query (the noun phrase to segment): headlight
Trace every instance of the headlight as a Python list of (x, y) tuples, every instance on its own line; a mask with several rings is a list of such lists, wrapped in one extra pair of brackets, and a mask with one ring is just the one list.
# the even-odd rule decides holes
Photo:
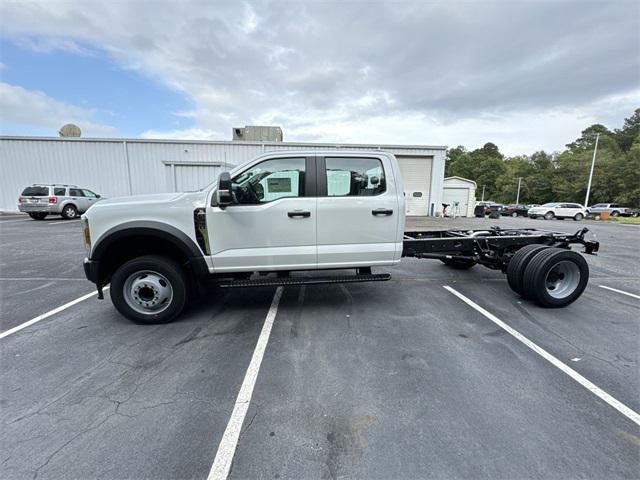
[(91, 240), (89, 224), (88, 219), (83, 215), (81, 218), (81, 222), (83, 234), (83, 239), (85, 248), (88, 256), (90, 255), (91, 247)]

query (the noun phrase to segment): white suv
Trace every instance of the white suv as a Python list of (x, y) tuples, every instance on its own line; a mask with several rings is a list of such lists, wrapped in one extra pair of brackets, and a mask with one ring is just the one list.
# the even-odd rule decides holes
[(585, 216), (587, 212), (583, 205), (575, 203), (546, 203), (546, 204), (528, 209), (528, 217), (534, 219), (540, 217), (549, 220), (556, 218), (561, 219), (572, 218), (576, 221), (582, 220)]

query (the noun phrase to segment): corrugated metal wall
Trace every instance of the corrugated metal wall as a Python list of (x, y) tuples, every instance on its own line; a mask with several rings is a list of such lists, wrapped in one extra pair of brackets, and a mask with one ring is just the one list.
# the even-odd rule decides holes
[[(266, 151), (311, 149), (364, 150), (379, 149), (402, 155), (430, 156), (435, 160), (431, 181), (432, 203), (440, 204), (443, 178), (435, 179), (435, 183), (440, 185), (439, 191), (434, 190), (434, 176), (440, 172), (444, 176), (444, 147), (408, 146), (348, 145), (293, 143), (212, 142), (123, 139), (103, 139), (0, 137), (0, 211), (17, 211), (17, 199), (24, 187), (36, 183), (59, 183), (74, 184), (91, 189), (107, 197), (180, 190), (186, 186), (192, 189), (201, 187), (211, 182), (220, 171), (242, 163)], [(210, 181), (195, 177), (211, 174)]]

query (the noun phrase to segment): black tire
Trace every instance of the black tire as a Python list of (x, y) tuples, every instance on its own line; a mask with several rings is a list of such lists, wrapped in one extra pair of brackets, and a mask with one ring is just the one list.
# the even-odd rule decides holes
[(620, 212), (616, 211), (612, 211), (610, 215), (612, 217), (618, 217), (620, 214)]
[(544, 213), (546, 214), (542, 217), (546, 220), (551, 220), (555, 218), (555, 214), (554, 213), (550, 211), (551, 212)]
[(73, 205), (69, 204), (64, 206), (62, 210), (61, 215), (64, 219), (68, 220), (77, 218), (78, 214), (77, 208)]
[(523, 292), (523, 277), (525, 269), (533, 257), (540, 251), (549, 247), (546, 245), (534, 244), (530, 244), (519, 249), (512, 257), (507, 267), (507, 280), (509, 285), (514, 292), (526, 298)]
[(29, 215), (32, 219), (37, 220), (44, 220), (47, 216), (48, 215), (47, 213), (39, 212), (33, 212), (29, 213)]
[(465, 259), (440, 259), (442, 263), (449, 267), (460, 270), (467, 270), (475, 266), (477, 264), (474, 261)]
[(573, 217), (574, 221), (580, 221), (584, 219), (584, 215), (582, 213), (578, 213)]
[(518, 216), (517, 212), (512, 212), (511, 215), (511, 217), (515, 217), (514, 218)]
[(536, 215), (529, 215), (529, 218), (534, 219), (534, 220), (538, 218)]
[[(156, 324), (167, 323), (175, 319), (182, 311), (186, 303), (188, 292), (187, 286), (188, 282), (184, 271), (178, 263), (166, 257), (151, 255), (136, 258), (127, 262), (118, 268), (111, 279), (110, 296), (115, 307), (122, 315), (134, 322), (144, 324)], [(159, 311), (149, 309), (147, 313), (139, 311), (146, 308), (139, 304), (138, 311), (130, 305), (131, 298), (125, 290), (129, 291), (129, 282), (138, 272), (142, 273), (140, 278), (144, 278), (144, 273), (149, 271), (159, 274), (162, 280), (167, 281), (172, 293), (171, 297), (166, 305), (160, 304)]]
[(524, 270), (523, 283), (523, 290), (527, 296), (541, 306), (547, 308), (558, 308), (568, 305), (580, 297), (587, 285), (589, 276), (589, 269), (586, 260), (578, 253), (571, 250), (556, 248), (547, 248), (537, 253)]

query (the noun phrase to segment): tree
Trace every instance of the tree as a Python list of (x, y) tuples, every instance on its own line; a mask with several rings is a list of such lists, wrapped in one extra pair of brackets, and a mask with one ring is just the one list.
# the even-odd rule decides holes
[(638, 108), (631, 117), (625, 119), (624, 124), (622, 129), (616, 129), (615, 132), (616, 139), (620, 148), (624, 152), (629, 152), (633, 145), (640, 137), (640, 108)]
[(551, 155), (541, 150), (530, 156), (518, 156), (505, 159), (495, 144), (489, 142), (482, 147), (469, 152), (463, 145), (447, 150), (446, 176), (459, 176), (476, 181), (479, 191), (485, 186), (485, 198), (508, 203), (514, 202), (516, 198), (518, 177), (522, 177), (520, 203), (544, 203), (554, 201), (584, 202), (595, 142), (596, 134), (600, 134), (590, 196), (590, 203), (615, 202), (634, 207), (640, 206), (640, 107), (630, 117), (625, 119), (623, 127), (612, 131), (600, 124), (594, 124), (582, 131), (580, 137), (566, 146), (566, 150), (558, 154)]

